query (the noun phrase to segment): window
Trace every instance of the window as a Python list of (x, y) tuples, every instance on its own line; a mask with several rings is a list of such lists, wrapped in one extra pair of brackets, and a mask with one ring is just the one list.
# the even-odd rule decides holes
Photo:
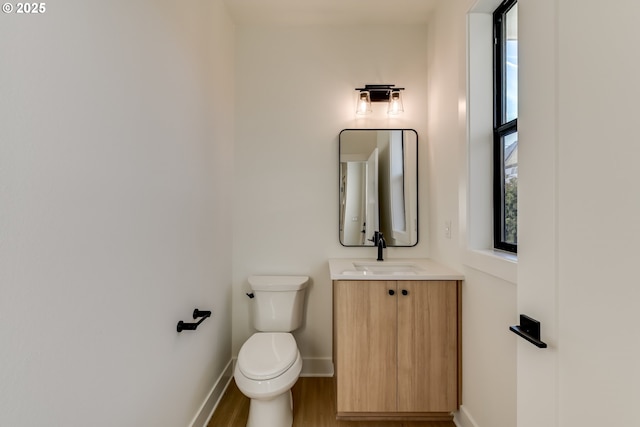
[(518, 104), (518, 14), (517, 0), (506, 0), (494, 11), (494, 135), (493, 152), (494, 248), (517, 253), (517, 193), (518, 171), (518, 134), (517, 130)]

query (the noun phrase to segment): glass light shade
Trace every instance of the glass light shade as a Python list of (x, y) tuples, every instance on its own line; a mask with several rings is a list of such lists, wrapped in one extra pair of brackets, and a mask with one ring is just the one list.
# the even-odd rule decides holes
[(391, 91), (389, 96), (388, 115), (395, 115), (400, 114), (404, 111), (401, 93), (400, 91)]
[(361, 91), (358, 96), (357, 106), (356, 110), (356, 114), (361, 115), (368, 114), (372, 112), (372, 108), (371, 104), (370, 93), (367, 91)]

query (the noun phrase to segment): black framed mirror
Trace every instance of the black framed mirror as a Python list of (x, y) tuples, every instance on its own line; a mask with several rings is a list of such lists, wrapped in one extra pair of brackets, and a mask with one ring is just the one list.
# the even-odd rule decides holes
[(374, 246), (373, 237), (375, 231), (382, 232), (387, 246), (404, 247), (418, 244), (418, 135), (414, 129), (343, 129), (339, 136), (339, 241), (344, 246)]

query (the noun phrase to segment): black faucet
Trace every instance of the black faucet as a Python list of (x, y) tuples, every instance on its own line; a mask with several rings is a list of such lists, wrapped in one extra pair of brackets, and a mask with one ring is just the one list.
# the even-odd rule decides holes
[(378, 250), (377, 261), (383, 261), (383, 248), (386, 248), (386, 241), (384, 240), (383, 233), (375, 230), (373, 238), (371, 241), (373, 241), (375, 246), (377, 246)]

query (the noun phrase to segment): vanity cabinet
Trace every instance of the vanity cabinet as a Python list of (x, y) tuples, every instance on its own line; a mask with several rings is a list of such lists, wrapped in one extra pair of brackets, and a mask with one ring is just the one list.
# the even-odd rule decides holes
[(460, 331), (459, 326), (460, 282), (456, 280), (387, 281), (381, 280), (333, 280), (335, 380), (338, 418), (349, 419), (400, 418), (451, 419), (451, 412), (458, 409), (460, 400)]

